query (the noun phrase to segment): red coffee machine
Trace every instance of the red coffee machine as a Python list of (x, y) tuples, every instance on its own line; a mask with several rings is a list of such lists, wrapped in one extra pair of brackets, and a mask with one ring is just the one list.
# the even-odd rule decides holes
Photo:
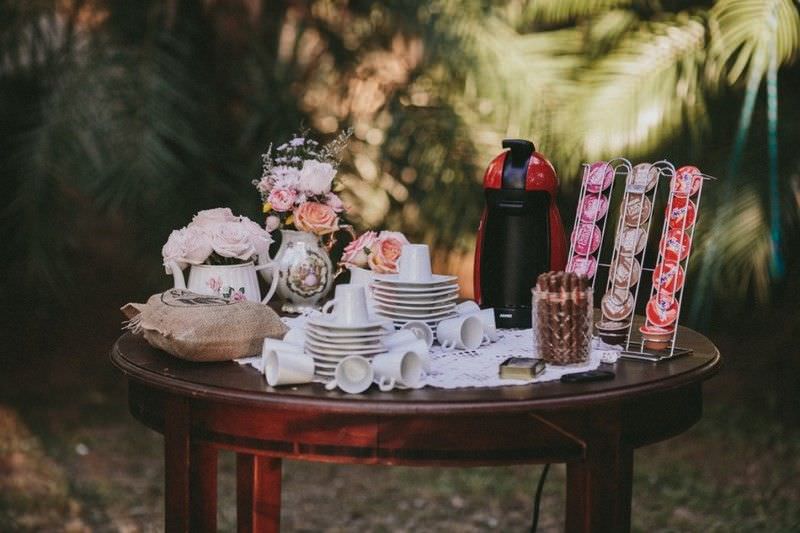
[(566, 265), (567, 245), (563, 226), (555, 200), (558, 186), (556, 173), (550, 162), (537, 152), (530, 140), (506, 139), (501, 143), (506, 150), (491, 161), (484, 176), (485, 205), (478, 231), (474, 267), (474, 290), (476, 299), (483, 308), (494, 308), (497, 327), (505, 328), (531, 328), (531, 289), (540, 273), (552, 270), (564, 270)]

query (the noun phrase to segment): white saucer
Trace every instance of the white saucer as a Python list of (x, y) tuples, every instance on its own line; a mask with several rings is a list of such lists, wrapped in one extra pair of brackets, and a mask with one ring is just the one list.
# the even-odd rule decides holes
[(369, 359), (378, 354), (387, 352), (386, 348), (382, 347), (378, 349), (363, 351), (351, 350), (339, 352), (337, 351), (325, 349), (319, 349), (306, 345), (305, 348), (305, 352), (316, 358), (321, 356), (329, 358), (337, 358), (340, 360), (352, 355), (357, 355)]
[(351, 345), (369, 346), (374, 345), (379, 345), (383, 334), (372, 336), (356, 337), (352, 336), (342, 337), (333, 337), (317, 332), (317, 330), (306, 330), (306, 337), (312, 339), (319, 343), (327, 343), (338, 346)]
[(379, 331), (385, 326), (386, 321), (375, 317), (375, 319), (364, 321), (360, 323), (348, 324), (336, 322), (331, 318), (324, 315), (310, 318), (307, 323), (313, 327), (336, 331), (366, 332)]
[(308, 333), (313, 333), (317, 337), (321, 337), (324, 339), (353, 340), (357, 342), (363, 340), (380, 340), (386, 333), (384, 328), (360, 331), (356, 330), (334, 330), (323, 327), (319, 327), (308, 324), (304, 330)]
[(405, 310), (428, 310), (452, 308), (455, 307), (455, 303), (456, 297), (449, 298), (444, 301), (442, 299), (416, 300), (408, 301), (395, 298), (378, 297), (374, 297), (376, 304), (376, 308), (389, 307)]
[(405, 318), (399, 318), (393, 319), (394, 325), (401, 327), (408, 322), (421, 321), (425, 323), (429, 326), (435, 329), (435, 328), (441, 321), (456, 317), (459, 315), (456, 313), (452, 313), (451, 315), (445, 316), (441, 318), (431, 319)]
[(450, 306), (448, 309), (436, 310), (429, 310), (409, 311), (391, 308), (379, 308), (378, 313), (391, 319), (402, 318), (425, 320), (428, 319), (437, 319), (442, 316), (448, 316), (453, 314), (454, 306)]
[(449, 275), (432, 274), (430, 278), (426, 280), (412, 280), (402, 279), (399, 274), (377, 274), (372, 278), (375, 282), (393, 285), (417, 287), (424, 286), (430, 287), (431, 286), (446, 284), (451, 284), (458, 279), (457, 276)]
[(316, 342), (307, 338), (305, 345), (305, 350), (313, 354), (335, 356), (339, 355), (343, 356), (352, 355), (370, 355), (386, 351), (386, 349), (382, 344), (370, 346), (345, 347), (337, 345), (328, 345)]
[(374, 284), (371, 289), (376, 293), (382, 293), (394, 295), (404, 295), (409, 297), (423, 295), (437, 295), (458, 294), (460, 287), (456, 284), (431, 287), (404, 287)]

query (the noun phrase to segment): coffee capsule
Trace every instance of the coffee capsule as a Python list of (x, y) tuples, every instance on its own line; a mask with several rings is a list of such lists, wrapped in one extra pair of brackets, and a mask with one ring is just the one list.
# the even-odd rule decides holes
[(566, 271), (571, 272), (591, 278), (595, 275), (596, 272), (597, 262), (594, 256), (590, 255), (586, 256), (574, 255), (570, 261)]
[(686, 198), (693, 196), (699, 191), (703, 178), (698, 168), (694, 166), (687, 165), (678, 168), (671, 182), (671, 188), (674, 195), (679, 197)]
[(580, 224), (572, 233), (572, 238), (575, 253), (582, 256), (586, 256), (595, 252), (600, 246), (601, 238), (602, 238), (600, 229), (595, 224)]
[(607, 198), (603, 195), (587, 194), (584, 197), (579, 207), (580, 219), (581, 222), (593, 224), (604, 217), (607, 213), (609, 202)]
[(609, 292), (601, 299), (601, 310), (604, 317), (610, 320), (619, 321), (623, 320), (632, 313), (634, 306), (634, 302), (632, 294), (626, 290), (622, 291), (613, 289)]
[(635, 227), (640, 226), (646, 223), (650, 216), (652, 205), (652, 201), (643, 194), (628, 194), (624, 201), (626, 205), (624, 219), (627, 226)]
[(653, 325), (661, 327), (666, 327), (675, 322), (678, 310), (677, 300), (671, 295), (666, 293), (656, 292), (647, 303), (646, 310), (646, 315), (649, 322)]
[(641, 265), (636, 259), (630, 256), (620, 255), (612, 262), (611, 273), (613, 284), (617, 287), (624, 289), (628, 289), (636, 285), (640, 279), (641, 271)]
[(677, 261), (681, 261), (687, 258), (691, 247), (691, 239), (687, 231), (683, 231), (680, 227), (669, 230), (666, 236), (662, 238), (659, 247), (659, 251), (665, 259), (669, 259)]
[(627, 179), (626, 190), (632, 193), (644, 193), (649, 191), (656, 185), (659, 173), (659, 169), (650, 163), (640, 163), (633, 167), (633, 171)]
[(597, 330), (599, 331), (611, 333), (622, 331), (627, 329), (629, 325), (629, 321), (602, 320), (595, 324)]
[(608, 188), (612, 183), (614, 176), (614, 169), (609, 163), (600, 161), (590, 164), (585, 180), (586, 182), (586, 191), (594, 193), (598, 193)]
[(666, 213), (668, 220), (668, 225), (670, 229), (680, 229), (687, 230), (694, 225), (696, 216), (696, 208), (694, 202), (688, 199), (675, 196), (672, 199), (671, 205), (668, 206)]
[(684, 270), (677, 261), (670, 259), (657, 264), (653, 272), (653, 284), (656, 290), (672, 294), (678, 291), (683, 286), (684, 278)]
[(643, 343), (645, 348), (653, 350), (663, 350), (667, 348), (673, 336), (674, 328), (665, 328), (649, 325), (644, 325), (639, 330), (642, 335)]
[(643, 251), (645, 247), (647, 239), (647, 235), (645, 229), (642, 227), (625, 227), (618, 238), (616, 246), (621, 253), (629, 255), (637, 255)]

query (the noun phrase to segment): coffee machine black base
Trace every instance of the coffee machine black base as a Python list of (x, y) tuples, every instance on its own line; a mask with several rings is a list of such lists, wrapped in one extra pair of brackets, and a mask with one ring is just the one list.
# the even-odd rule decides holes
[(518, 307), (494, 308), (496, 328), (517, 328), (524, 329), (531, 328), (532, 324), (532, 307), (522, 306)]

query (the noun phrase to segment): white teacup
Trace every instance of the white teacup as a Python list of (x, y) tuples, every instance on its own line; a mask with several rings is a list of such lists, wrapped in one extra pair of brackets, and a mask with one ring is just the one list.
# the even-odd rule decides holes
[(293, 342), (287, 342), (286, 340), (282, 340), (269, 338), (265, 338), (262, 347), (262, 355), (266, 354), (267, 350), (285, 351), (292, 352), (303, 352), (303, 344), (299, 345)]
[(434, 339), (434, 333), (429, 325), (422, 321), (409, 321), (402, 326), (401, 330), (410, 330), (415, 334), (417, 338), (424, 340), (429, 348), (433, 345)]
[(292, 328), (287, 332), (283, 338), (283, 342), (298, 346), (299, 347), (303, 347), (305, 343), (306, 339), (306, 334), (304, 329), (300, 328)]
[(467, 315), (476, 313), (481, 310), (479, 305), (475, 301), (471, 300), (467, 300), (456, 305), (454, 310), (457, 314), (462, 315)]
[(429, 281), (432, 277), (431, 263), (428, 245), (422, 244), (408, 244), (402, 246), (401, 253), (398, 263), (398, 279), (402, 281), (417, 282)]
[(470, 314), (471, 316), (475, 316), (480, 319), (483, 324), (485, 336), (489, 341), (494, 342), (499, 339), (496, 326), (494, 309), (488, 308)]
[(474, 349), (479, 347), (484, 341), (484, 326), (480, 319), (476, 316), (460, 316), (441, 321), (438, 325), (436, 335), (441, 346), (446, 349), (458, 348), (459, 349)]
[(364, 324), (370, 320), (367, 304), (365, 287), (362, 285), (341, 284), (336, 287), (335, 298), (326, 303), (322, 308), (322, 313), (327, 313), (333, 308), (332, 316), (335, 323), (342, 325), (353, 325)]
[(313, 380), (314, 374), (314, 361), (312, 357), (301, 352), (267, 348), (263, 353), (264, 363), (264, 372), (268, 384), (273, 387), (283, 385), (288, 385), (309, 383)]
[(375, 356), (372, 364), (380, 391), (391, 391), (397, 384), (413, 388), (418, 388), (422, 386), (423, 360), (422, 356), (414, 350), (407, 347), (401, 347), (393, 351)]
[(414, 332), (406, 329), (402, 329), (388, 335), (383, 338), (383, 343), (386, 348), (390, 350), (399, 346), (416, 341), (418, 338)]
[(338, 387), (345, 392), (352, 394), (357, 394), (365, 391), (371, 386), (374, 376), (374, 371), (368, 359), (355, 355), (345, 357), (339, 362), (336, 367), (333, 380), (326, 384), (325, 389), (332, 390)]

